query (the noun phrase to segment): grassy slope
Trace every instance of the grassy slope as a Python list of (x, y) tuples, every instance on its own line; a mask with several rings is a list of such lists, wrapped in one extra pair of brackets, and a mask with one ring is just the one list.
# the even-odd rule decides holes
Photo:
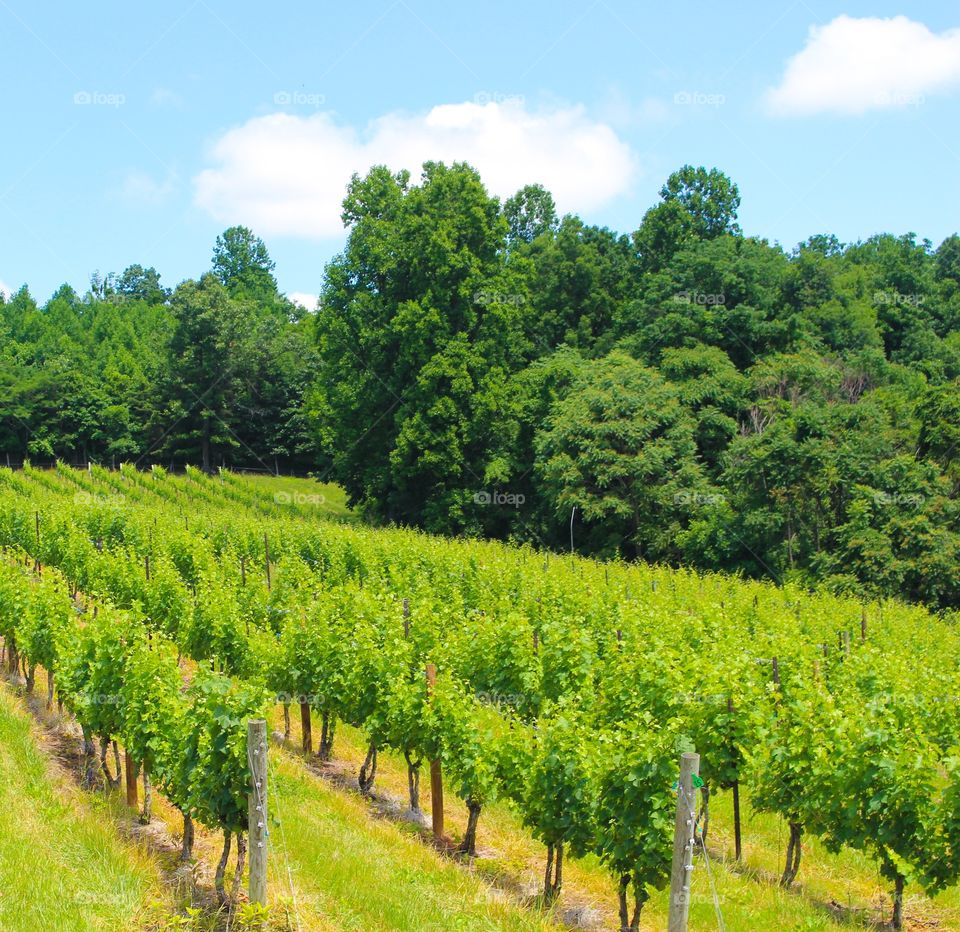
[(36, 742), (29, 716), (6, 689), (0, 689), (0, 928), (29, 932), (145, 928), (168, 903), (158, 863), (135, 845), (121, 840), (110, 805), (104, 798), (80, 793), (65, 781), (58, 779)]
[[(299, 930), (311, 930), (411, 930), (509, 930), (533, 932), (555, 928), (537, 914), (506, 901), (481, 877), (471, 876), (418, 840), (408, 828), (387, 821), (373, 819), (361, 798), (341, 791), (309, 773), (297, 757), (275, 747), (271, 749), (269, 774), (270, 852), (268, 863), (268, 901), (297, 918)], [(210, 876), (220, 854), (223, 837), (198, 826), (194, 852)], [(154, 814), (178, 840), (182, 829), (181, 817), (164, 799), (155, 797)], [(228, 888), (234, 871), (233, 857), (228, 865)]]
[(550, 928), (534, 911), (526, 911), (503, 901), (479, 878), (470, 875), (444, 859), (398, 825), (371, 818), (364, 801), (333, 788), (309, 774), (287, 754), (274, 749), (273, 808), (284, 824), (283, 832), (273, 827), (275, 885), (282, 890), (285, 869), (289, 864), (301, 905), (308, 905), (313, 915), (324, 914), (338, 929), (363, 930), (533, 930)]
[[(542, 932), (554, 927), (536, 913), (507, 902), (480, 877), (471, 876), (423, 844), (402, 826), (372, 819), (363, 801), (310, 775), (299, 760), (281, 750), (272, 749), (270, 775), (271, 847), (268, 899), (298, 917), (300, 930), (506, 930)], [(173, 890), (164, 889), (159, 861), (132, 843), (123, 841), (120, 822), (133, 816), (118, 794), (84, 793), (53, 773), (25, 712), (6, 687), (0, 690), (0, 929), (21, 932), (163, 928), (180, 903)], [(198, 826), (195, 853), (202, 866), (200, 874), (212, 875), (223, 838)], [(182, 825), (179, 815), (162, 797), (154, 796), (154, 814), (178, 840)]]
[[(777, 817), (753, 812), (747, 799), (742, 800), (745, 867), (734, 864), (731, 794), (715, 794), (711, 801), (711, 867), (717, 898), (728, 929), (773, 932), (784, 930), (830, 930), (869, 927), (870, 920), (890, 919), (890, 901), (886, 883), (880, 881), (874, 862), (853, 852), (829, 855), (816, 840), (806, 839), (799, 880), (792, 891), (782, 891), (777, 884), (788, 834)], [(480, 821), (475, 872), (492, 880), (519, 879), (525, 892), (537, 890), (542, 878), (545, 851), (522, 826), (516, 814), (507, 805), (498, 804), (485, 810)], [(612, 878), (598, 862), (590, 858), (565, 865), (565, 903), (586, 906), (601, 913), (604, 928), (616, 928), (616, 889)], [(960, 891), (950, 890), (933, 902), (907, 886), (907, 928), (960, 929)], [(690, 930), (718, 929), (713, 893), (702, 857), (695, 861)], [(389, 753), (379, 755), (377, 789), (403, 800), (406, 793), (406, 770), (402, 758)], [(334, 751), (336, 762), (356, 774), (366, 751), (361, 733), (339, 724)], [(667, 929), (668, 891), (658, 891), (644, 909), (642, 930)], [(465, 807), (454, 795), (445, 794), (445, 818), (448, 834), (459, 839), (465, 827)], [(429, 779), (421, 780), (421, 806), (430, 813)], [(292, 710), (292, 740), (300, 743), (299, 716)], [(282, 730), (282, 716), (278, 710), (272, 723), (273, 729)], [(848, 910), (842, 917), (830, 908), (831, 901)], [(414, 929), (419, 925), (397, 924), (391, 928)], [(438, 928), (460, 928), (452, 924)]]

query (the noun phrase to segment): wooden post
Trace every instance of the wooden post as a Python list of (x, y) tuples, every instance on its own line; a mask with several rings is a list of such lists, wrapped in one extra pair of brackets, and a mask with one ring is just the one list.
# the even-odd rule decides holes
[(409, 640), (410, 628), (410, 614), (409, 599), (404, 597), (402, 604), (404, 638)]
[(138, 791), (137, 768), (129, 750), (125, 750), (125, 770), (126, 802), (129, 807), (138, 808)]
[(867, 638), (867, 615), (866, 608), (862, 608), (861, 617), (861, 642), (865, 643)]
[(301, 701), (300, 705), (301, 715), (303, 753), (308, 757), (312, 752), (312, 734), (311, 711), (310, 704), (305, 701)]
[[(742, 854), (742, 845), (741, 826), (739, 780), (735, 779), (732, 784), (733, 802), (734, 831), (735, 837), (735, 859), (740, 862)], [(734, 708), (732, 697), (727, 697), (727, 709), (731, 716), (734, 712)]]
[[(432, 827), (434, 838), (439, 841), (444, 837), (444, 820), (443, 789), (441, 763), (437, 760), (430, 760)], [(429, 662), (426, 667), (426, 674), (428, 694), (432, 693), (436, 680), (436, 665)]]
[(241, 579), (241, 583), (245, 588), (246, 580), (245, 561), (245, 557), (242, 556), (240, 561)]
[(265, 532), (264, 536), (265, 556), (265, 562), (266, 582), (268, 591), (270, 591), (271, 587), (270, 554), (268, 536)]
[(687, 932), (690, 901), (690, 882), (693, 866), (695, 819), (695, 803), (693, 779), (699, 772), (699, 754), (687, 752), (681, 755), (678, 786), (669, 906), (668, 932)]
[(249, 902), (265, 905), (267, 898), (267, 841), (269, 837), (267, 799), (267, 742), (266, 721), (262, 719), (248, 721), (248, 754), (251, 773), (251, 785), (248, 800), (249, 874)]
[(148, 553), (144, 558), (145, 571), (146, 581), (150, 582), (150, 557)]

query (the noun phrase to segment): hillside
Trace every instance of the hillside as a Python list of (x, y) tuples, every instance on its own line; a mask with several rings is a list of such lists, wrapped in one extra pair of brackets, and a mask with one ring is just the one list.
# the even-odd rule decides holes
[[(270, 890), (276, 908), (295, 908), (303, 928), (418, 928), (480, 922), (499, 929), (568, 923), (614, 928), (618, 887), (588, 807), (565, 830), (597, 832), (595, 851), (567, 861), (561, 897), (543, 913), (543, 846), (529, 831), (547, 832), (541, 807), (555, 780), (538, 752), (539, 740), (553, 742), (591, 785), (619, 779), (618, 755), (647, 748), (663, 771), (627, 809), (610, 798), (612, 823), (669, 800), (678, 747), (695, 745), (710, 795), (709, 860), (696, 858), (690, 926), (741, 928), (838, 928), (890, 918), (892, 886), (877, 871), (884, 858), (914, 865), (903, 906), (905, 927), (950, 928), (960, 915), (960, 902), (949, 872), (954, 771), (949, 737), (956, 730), (953, 680), (960, 641), (951, 627), (920, 609), (889, 602), (867, 604), (758, 583), (653, 567), (563, 559), (496, 544), (445, 540), (407, 531), (377, 530), (342, 522), (343, 509), (332, 490), (299, 480), (105, 471), (0, 471), (0, 537), (12, 557), (20, 547), (44, 566), (35, 598), (50, 613), (62, 571), (88, 620), (95, 605), (108, 627), (79, 631), (80, 644), (127, 630), (149, 632), (154, 655), (176, 676), (196, 679), (205, 663), (246, 691), (267, 679), (273, 727), (285, 731), (280, 697), (309, 693), (314, 749), (329, 723), (325, 760), (274, 749), (274, 793), (283, 831), (275, 834)], [(447, 830), (453, 843), (466, 839), (466, 809), (457, 796), (482, 800), (475, 854), (456, 863), (431, 852), (394, 814), (403, 809), (409, 775), (402, 748), (424, 755), (440, 747), (447, 779)], [(394, 681), (391, 664), (430, 662), (440, 670), (442, 719), (431, 720), (408, 676)], [(31, 609), (18, 623), (4, 594), (31, 582), (11, 564), (0, 597), (3, 636), (32, 654), (36, 630)], [(792, 820), (806, 823), (799, 874), (789, 890), (777, 886)], [(640, 928), (664, 928), (666, 902), (653, 861)], [(356, 776), (373, 736), (380, 747), (373, 805), (357, 795)], [(734, 859), (729, 774), (741, 783), (742, 861)], [(659, 859), (662, 829), (640, 822), (629, 843)], [(199, 828), (195, 854), (209, 874), (220, 846), (215, 832)], [(777, 792), (795, 778), (779, 762), (788, 745), (799, 769), (803, 798), (781, 799)], [(885, 767), (891, 795), (872, 816), (868, 802)], [(159, 801), (156, 815), (176, 838), (180, 813)], [(884, 832), (919, 819), (928, 837)], [(71, 664), (72, 639), (55, 640), (57, 663)], [(289, 748), (300, 745), (299, 714), (290, 714)], [(929, 902), (920, 889), (944, 882), (951, 890)], [(549, 780), (531, 797), (524, 788), (528, 779)], [(876, 826), (864, 837), (854, 829), (864, 820)], [(429, 812), (428, 780), (419, 802)], [(576, 733), (580, 752), (562, 743)], [(914, 659), (908, 674), (901, 661), (905, 651)]]

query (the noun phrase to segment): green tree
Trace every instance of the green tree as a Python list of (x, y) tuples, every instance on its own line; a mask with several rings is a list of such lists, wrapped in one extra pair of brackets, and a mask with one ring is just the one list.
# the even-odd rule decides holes
[(503, 212), (508, 224), (510, 243), (531, 242), (541, 235), (555, 231), (558, 220), (553, 196), (542, 185), (534, 184), (525, 186), (504, 202)]
[(277, 284), (273, 274), (275, 266), (263, 241), (254, 235), (251, 230), (243, 226), (233, 226), (217, 237), (213, 253), (212, 270), (217, 279), (233, 295), (264, 302), (274, 301), (278, 298)]
[(158, 413), (155, 430), (160, 436), (164, 450), (172, 456), (196, 457), (206, 472), (223, 462), (225, 454), (239, 446), (236, 432), (241, 420), (239, 404), (257, 352), (245, 307), (232, 299), (224, 286), (210, 274), (198, 282), (188, 281), (178, 286), (172, 297), (171, 308), (175, 323), (169, 346), (170, 358), (165, 390), (165, 403)]
[(311, 401), (334, 476), (345, 486), (352, 502), (378, 517), (449, 531), (462, 528), (475, 494), (497, 478), (490, 450), (502, 445), (507, 378), (522, 365), (525, 354), (522, 323), (525, 296), (503, 267), (503, 248), (508, 227), (497, 201), (486, 193), (477, 173), (465, 165), (425, 164), (420, 186), (411, 186), (406, 172), (393, 176), (382, 166), (352, 180), (342, 214), (350, 229), (347, 247), (329, 266), (316, 326), (319, 350), (319, 377)]
[(661, 202), (646, 213), (640, 227), (632, 236), (642, 267), (646, 271), (658, 271), (680, 250), (698, 239), (710, 239), (726, 233), (739, 234), (740, 230), (736, 220), (740, 199), (738, 187), (719, 170), (686, 165), (670, 175), (660, 191)]
[(587, 366), (565, 397), (554, 406), (536, 442), (538, 475), (541, 489), (553, 506), (557, 521), (569, 522), (572, 508), (577, 508), (581, 522), (580, 547), (590, 552), (614, 554), (620, 551), (653, 559), (669, 559), (676, 555), (674, 540), (692, 509), (709, 492), (701, 465), (697, 461), (693, 419), (683, 406), (677, 392), (660, 375), (618, 351)]

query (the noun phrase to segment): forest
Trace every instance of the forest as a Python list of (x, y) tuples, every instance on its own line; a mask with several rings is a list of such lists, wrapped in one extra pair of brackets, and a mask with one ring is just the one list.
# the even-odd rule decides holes
[(896, 596), (949, 612), (960, 607), (958, 504), (960, 461), (960, 236), (934, 244), (913, 234), (880, 234), (852, 244), (821, 233), (790, 249), (745, 234), (738, 223), (740, 191), (721, 170), (685, 166), (671, 175), (633, 233), (623, 234), (557, 213), (549, 191), (531, 184), (503, 202), (488, 193), (479, 174), (467, 164), (425, 163), (420, 179), (379, 166), (353, 178), (342, 206), (347, 245), (322, 271), (318, 307), (300, 308), (280, 293), (268, 249), (252, 230), (233, 226), (216, 239), (209, 271), (169, 288), (149, 265), (93, 277), (84, 295), (65, 284), (40, 305), (25, 286), (0, 302), (0, 462), (53, 462), (247, 468), (312, 474), (345, 488), (351, 505), (370, 521), (456, 535), (493, 537), (590, 555), (720, 570), (869, 597)]

